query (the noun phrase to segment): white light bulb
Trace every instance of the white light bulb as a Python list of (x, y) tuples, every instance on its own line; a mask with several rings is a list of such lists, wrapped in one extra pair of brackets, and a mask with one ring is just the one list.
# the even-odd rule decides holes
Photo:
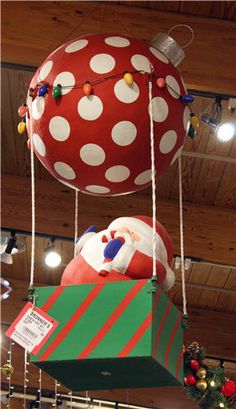
[(45, 262), (47, 266), (54, 268), (60, 265), (61, 261), (61, 257), (55, 250), (51, 249), (52, 250), (47, 251), (45, 258)]
[(221, 402), (219, 405), (220, 408), (224, 408), (224, 403)]
[(210, 386), (213, 387), (215, 386), (215, 381), (213, 379), (210, 383)]
[(236, 131), (235, 125), (232, 123), (231, 123), (227, 122), (229, 123), (224, 123), (219, 125), (216, 129), (216, 133), (217, 139), (221, 142), (227, 142), (231, 140), (234, 136)]

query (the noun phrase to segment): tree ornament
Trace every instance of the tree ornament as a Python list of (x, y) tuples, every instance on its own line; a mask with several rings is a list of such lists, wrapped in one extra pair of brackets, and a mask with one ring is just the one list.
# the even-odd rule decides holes
[(207, 383), (205, 379), (201, 379), (197, 381), (196, 384), (197, 389), (198, 389), (202, 392), (206, 390), (207, 388)]
[(191, 344), (191, 345), (187, 347), (187, 351), (193, 359), (198, 357), (199, 352), (200, 350), (199, 343), (195, 341)]
[(133, 83), (133, 77), (131, 73), (127, 72), (125, 72), (124, 77), (123, 77), (127, 85), (131, 86)]
[(55, 99), (57, 99), (61, 97), (62, 92), (62, 88), (60, 84), (59, 84), (55, 86), (54, 85), (52, 92), (52, 97)]
[(24, 116), (25, 118), (25, 116), (28, 111), (28, 106), (25, 104), (21, 105), (18, 109), (18, 115), (23, 118)]
[(161, 78), (157, 78), (156, 83), (158, 87), (159, 88), (163, 88), (165, 85), (166, 84), (165, 79), (160, 77)]
[(84, 95), (88, 96), (91, 95), (92, 90), (92, 86), (90, 82), (88, 81), (87, 80), (83, 86), (83, 91)]
[(194, 375), (190, 374), (186, 377), (187, 386), (188, 385), (195, 385), (196, 383), (196, 379)]
[(225, 397), (231, 397), (236, 391), (236, 387), (235, 382), (231, 380), (227, 380), (222, 387), (221, 390)]
[(13, 374), (14, 370), (13, 366), (11, 364), (7, 363), (6, 364), (5, 363), (1, 369), (2, 374), (6, 376), (8, 376), (12, 374)]
[(191, 360), (190, 362), (190, 366), (192, 369), (197, 371), (200, 367), (200, 365), (199, 361), (198, 361), (194, 359), (195, 360)]
[(24, 133), (26, 130), (26, 123), (23, 121), (21, 121), (18, 125), (18, 132), (20, 135), (24, 134)]
[(207, 372), (205, 368), (201, 367), (200, 367), (196, 373), (196, 376), (200, 379), (205, 379), (206, 377)]
[(42, 85), (41, 85), (38, 91), (38, 96), (44, 96), (48, 91), (48, 85), (46, 84)]

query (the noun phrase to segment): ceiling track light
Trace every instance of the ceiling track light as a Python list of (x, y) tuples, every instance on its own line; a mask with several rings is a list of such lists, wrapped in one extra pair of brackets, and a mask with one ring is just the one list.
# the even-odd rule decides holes
[[(222, 97), (217, 95), (210, 111), (205, 113), (201, 117), (201, 122), (207, 125), (212, 129), (213, 129), (217, 138), (221, 142), (227, 142), (231, 140), (236, 134), (236, 120), (232, 121), (222, 122), (222, 104), (221, 106)], [(230, 97), (228, 104), (228, 109), (232, 115), (235, 113), (236, 105), (236, 99)]]
[(25, 250), (25, 245), (21, 243), (17, 243), (17, 239), (15, 233), (15, 231), (11, 231), (11, 234), (9, 239), (6, 238), (8, 237), (1, 237), (1, 240), (0, 261), (5, 263), (8, 264), (13, 264), (13, 260), (12, 255), (22, 252)]
[(61, 263), (61, 257), (59, 253), (55, 250), (55, 237), (51, 237), (50, 241), (48, 244), (48, 246), (45, 251), (45, 255), (44, 259), (45, 263), (48, 267), (54, 268), (58, 267)]

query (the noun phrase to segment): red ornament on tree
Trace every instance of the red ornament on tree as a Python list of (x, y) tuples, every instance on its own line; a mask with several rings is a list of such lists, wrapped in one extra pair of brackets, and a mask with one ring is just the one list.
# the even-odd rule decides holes
[(194, 370), (198, 370), (200, 368), (200, 364), (199, 361), (198, 361), (194, 359), (195, 360), (191, 360), (190, 365), (190, 367)]
[(236, 386), (235, 382), (231, 380), (227, 380), (224, 384), (221, 389), (221, 391), (224, 395), (226, 397), (231, 397), (236, 391)]
[(196, 379), (194, 375), (191, 374), (187, 376), (186, 379), (186, 384), (189, 385), (195, 385), (196, 383)]

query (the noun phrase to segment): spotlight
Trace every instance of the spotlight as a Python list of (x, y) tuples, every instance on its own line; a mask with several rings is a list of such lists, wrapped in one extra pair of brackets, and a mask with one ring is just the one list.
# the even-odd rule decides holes
[(231, 140), (235, 135), (236, 131), (235, 125), (234, 124), (230, 122), (225, 122), (227, 123), (223, 123), (217, 126), (216, 130), (216, 134), (217, 138), (220, 142), (227, 142)]
[(7, 240), (8, 239), (3, 237), (1, 238), (0, 255), (0, 261), (3, 262), (7, 264), (13, 264), (13, 260), (12, 255), (22, 252), (25, 250), (25, 246), (21, 243), (17, 243), (17, 239), (15, 233), (16, 232), (11, 232), (11, 237)]
[(61, 261), (61, 257), (59, 253), (55, 250), (55, 246), (54, 245), (55, 239), (53, 238), (52, 237), (51, 242), (48, 246), (48, 247), (45, 251), (45, 264), (49, 267), (54, 268), (60, 265)]
[(210, 111), (211, 112), (205, 113), (201, 116), (201, 121), (210, 127), (215, 129), (220, 123), (222, 114), (221, 96), (217, 96), (215, 99), (215, 102), (214, 102)]

